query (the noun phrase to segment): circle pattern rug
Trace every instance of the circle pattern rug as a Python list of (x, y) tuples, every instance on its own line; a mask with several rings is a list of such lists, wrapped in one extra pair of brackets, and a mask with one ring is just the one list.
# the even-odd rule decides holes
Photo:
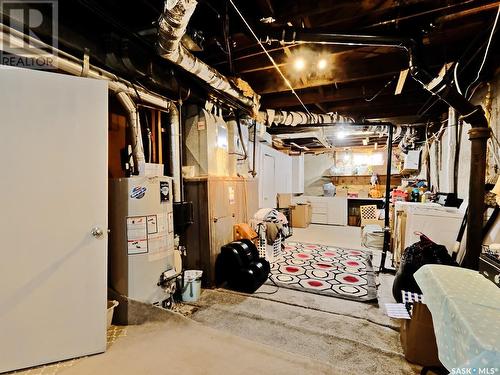
[(272, 263), (270, 278), (277, 286), (313, 293), (364, 302), (376, 300), (377, 294), (375, 275), (372, 265), (372, 251), (355, 250), (323, 245), (297, 242), (286, 242), (281, 257)]

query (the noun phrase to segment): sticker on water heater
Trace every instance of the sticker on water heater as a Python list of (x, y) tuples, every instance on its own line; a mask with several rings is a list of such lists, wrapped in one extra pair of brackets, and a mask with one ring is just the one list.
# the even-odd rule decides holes
[(140, 199), (144, 197), (146, 192), (147, 188), (142, 186), (137, 186), (132, 188), (130, 196), (131, 198)]
[(160, 181), (160, 202), (168, 202), (170, 199), (170, 186), (168, 181)]
[(148, 242), (147, 227), (148, 225), (146, 216), (136, 216), (132, 217), (126, 217), (127, 235), (127, 239), (128, 255), (148, 253)]

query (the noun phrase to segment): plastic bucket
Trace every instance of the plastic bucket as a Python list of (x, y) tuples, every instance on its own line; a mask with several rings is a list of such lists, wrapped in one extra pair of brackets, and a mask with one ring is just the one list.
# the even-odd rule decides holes
[(117, 307), (119, 303), (115, 300), (108, 300), (107, 303), (107, 329), (109, 329), (112, 323), (113, 316), (115, 307)]
[(186, 302), (195, 302), (199, 299), (201, 292), (201, 279), (203, 271), (199, 270), (186, 270), (184, 273), (182, 292), (182, 300)]

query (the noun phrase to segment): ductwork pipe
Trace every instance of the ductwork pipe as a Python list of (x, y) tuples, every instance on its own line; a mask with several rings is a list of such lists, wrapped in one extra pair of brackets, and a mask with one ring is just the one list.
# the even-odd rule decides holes
[(189, 21), (197, 5), (197, 0), (179, 0), (172, 5), (172, 1), (165, 1), (164, 12), (159, 18), (158, 35), (158, 50), (161, 56), (187, 71), (195, 75), (214, 89), (225, 93), (232, 97), (245, 106), (251, 109), (255, 115), (258, 110), (258, 96), (246, 86), (247, 95), (243, 95), (243, 91), (235, 87), (228, 79), (213, 68), (203, 62), (190, 53), (180, 42), (181, 39), (184, 34)]
[(181, 160), (181, 152), (180, 147), (181, 141), (180, 124), (180, 120), (179, 111), (176, 105), (171, 105), (169, 112), (169, 118), (171, 129), (171, 137), (170, 160), (170, 169), (172, 176), (174, 180), (173, 195), (174, 202), (181, 202), (182, 198), (181, 167), (180, 158)]
[[(365, 35), (336, 34), (316, 32), (313, 30), (287, 29), (282, 31), (269, 30), (267, 40), (276, 41), (283, 43), (310, 43), (367, 46), (384, 46), (398, 48), (404, 50), (408, 57), (411, 76), (427, 90), (438, 97), (459, 113), (464, 121), (470, 124), (472, 128), (469, 132), (469, 138), (471, 142), (471, 150), (468, 207), (466, 255), (462, 265), (468, 268), (477, 270), (481, 251), (482, 239), (482, 230), (484, 215), (484, 203), (487, 141), (490, 135), (487, 119), (481, 106), (475, 106), (459, 93), (453, 84), (448, 84), (448, 75), (439, 80), (433, 80), (433, 77), (418, 65), (417, 44), (414, 40), (410, 39)], [(454, 72), (451, 68), (449, 72)]]
[(135, 104), (130, 97), (126, 92), (121, 91), (116, 94), (117, 98), (126, 110), (128, 115), (129, 126), (131, 131), (131, 138), (133, 143), (132, 147), (132, 151), (135, 165), (140, 170), (142, 165), (144, 165), (145, 161), (144, 149), (143, 146), (142, 135), (139, 117)]
[[(174, 181), (174, 200), (181, 200), (180, 165), (180, 126), (177, 108), (170, 101), (163, 97), (134, 86), (130, 83), (118, 77), (111, 73), (96, 67), (90, 66), (85, 67), (83, 61), (62, 51), (57, 50), (46, 44), (21, 33), (4, 25), (1, 25), (0, 39), (3, 43), (3, 50), (22, 57), (32, 57), (43, 56), (53, 67), (72, 75), (81, 76), (83, 71), (87, 72), (85, 76), (90, 78), (107, 80), (109, 89), (117, 94), (118, 99), (127, 111), (132, 131), (132, 137), (136, 142), (133, 149), (135, 154), (135, 162), (144, 161), (144, 154), (138, 114), (132, 98), (136, 98), (142, 102), (163, 109), (170, 109), (171, 117), (172, 134), (176, 134), (176, 137), (172, 137), (171, 154), (171, 162), (175, 164), (172, 170)], [(47, 53), (50, 49), (53, 53)]]
[(139, 87), (134, 87), (131, 83), (124, 80), (109, 72), (91, 65), (86, 66), (83, 61), (73, 56), (7, 26), (0, 23), (0, 39), (2, 42), (2, 50), (9, 53), (26, 58), (43, 57), (45, 62), (54, 68), (65, 72), (72, 75), (104, 80), (108, 81), (108, 86), (110, 90), (117, 93), (122, 92), (126, 93), (131, 97), (139, 99), (142, 102), (164, 109), (168, 109), (170, 105), (170, 101), (160, 95), (156, 95)]
[(259, 112), (259, 120), (269, 126), (274, 125), (284, 125), (291, 126), (306, 125), (340, 123), (354, 123), (353, 119), (335, 113), (331, 114), (318, 114), (293, 111), (282, 111), (268, 110)]

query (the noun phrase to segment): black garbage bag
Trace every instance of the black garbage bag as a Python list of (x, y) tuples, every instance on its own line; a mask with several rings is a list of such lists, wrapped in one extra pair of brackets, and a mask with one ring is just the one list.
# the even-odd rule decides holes
[(446, 247), (435, 243), (422, 233), (419, 233), (420, 237), (419, 241), (411, 245), (404, 250), (399, 268), (396, 274), (393, 285), (393, 295), (396, 301), (402, 303), (402, 298), (401, 291), (403, 290), (420, 294), (421, 291), (413, 275), (421, 266), (428, 264), (438, 264), (454, 266), (459, 266), (448, 253)]

